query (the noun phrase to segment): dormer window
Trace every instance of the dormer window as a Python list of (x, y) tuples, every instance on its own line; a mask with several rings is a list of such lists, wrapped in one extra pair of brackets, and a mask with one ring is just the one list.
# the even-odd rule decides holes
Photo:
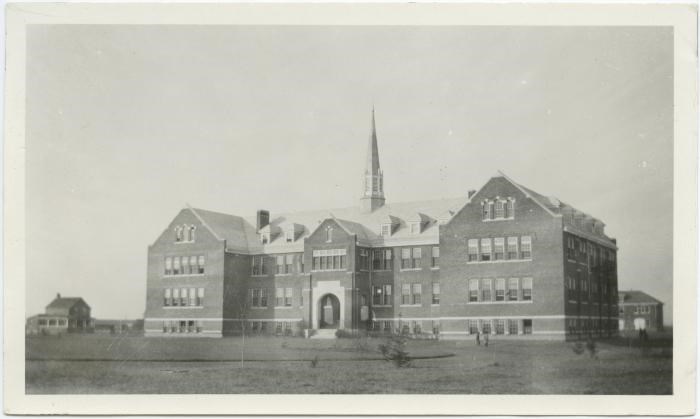
[(388, 237), (391, 236), (392, 230), (392, 225), (390, 224), (382, 224), (381, 226), (380, 235), (384, 237)]
[(262, 232), (260, 236), (261, 244), (266, 244), (270, 243), (270, 233), (269, 231), (267, 232)]
[(411, 222), (409, 225), (411, 235), (412, 234), (420, 234), (421, 232), (421, 223), (419, 222)]
[(496, 197), (496, 198), (482, 201), (482, 221), (499, 220), (503, 220), (514, 219), (514, 199), (509, 197), (505, 198)]
[(285, 241), (288, 243), (290, 243), (294, 241), (294, 235), (295, 235), (293, 230), (287, 230), (285, 233)]

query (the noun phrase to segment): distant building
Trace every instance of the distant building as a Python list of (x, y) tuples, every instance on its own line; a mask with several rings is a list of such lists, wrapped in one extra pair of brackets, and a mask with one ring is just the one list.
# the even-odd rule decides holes
[(120, 319), (94, 319), (94, 329), (96, 333), (119, 334), (138, 334), (143, 332), (143, 320), (141, 319), (132, 320)]
[(482, 332), (502, 337), (564, 339), (586, 335), (609, 336), (617, 333), (617, 242), (605, 234), (603, 222), (551, 196), (532, 191), (499, 172), (480, 188), (455, 199), (399, 203), (386, 202), (373, 112), (362, 193), (358, 205), (348, 208), (279, 214), (260, 209), (255, 216), (243, 217), (188, 207), (181, 210), (148, 249), (145, 331), (146, 336), (218, 336), (238, 334), (244, 326), (249, 333), (298, 334), (304, 328), (331, 335), (338, 329), (369, 330), (378, 333), (438, 334), (443, 337), (464, 338)]
[(27, 319), (26, 330), (26, 334), (57, 334), (79, 332), (92, 332), (94, 325), (91, 315), (91, 308), (81, 297), (62, 297), (58, 293), (56, 297), (46, 308), (45, 313), (33, 316)]
[(651, 296), (641, 291), (629, 290), (629, 291), (619, 291), (619, 329), (622, 331), (633, 331), (643, 329), (650, 331), (659, 331), (663, 330), (663, 303)]

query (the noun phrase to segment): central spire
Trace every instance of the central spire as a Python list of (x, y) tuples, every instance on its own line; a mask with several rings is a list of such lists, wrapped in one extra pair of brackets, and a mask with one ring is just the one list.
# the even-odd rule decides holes
[(384, 205), (385, 199), (383, 188), (383, 174), (380, 167), (378, 151), (375, 116), (375, 111), (373, 105), (371, 117), (371, 132), (368, 147), (364, 177), (364, 187), (361, 199), (361, 207), (364, 212), (371, 212)]

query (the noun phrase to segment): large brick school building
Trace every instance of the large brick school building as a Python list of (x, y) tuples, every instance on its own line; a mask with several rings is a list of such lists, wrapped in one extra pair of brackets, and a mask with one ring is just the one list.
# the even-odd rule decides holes
[(409, 203), (386, 203), (373, 113), (362, 196), (356, 207), (284, 214), (260, 210), (252, 217), (243, 217), (188, 207), (181, 210), (148, 250), (147, 295), (145, 327), (148, 336), (222, 336), (239, 334), (243, 326), (247, 333), (300, 334), (305, 328), (315, 333), (332, 333), (339, 329), (430, 334), (458, 338), (485, 332), (499, 337), (564, 339), (582, 334), (609, 335), (618, 331), (616, 241), (605, 235), (603, 222), (554, 198), (542, 195), (520, 185), (500, 172), (480, 188), (461, 198)]

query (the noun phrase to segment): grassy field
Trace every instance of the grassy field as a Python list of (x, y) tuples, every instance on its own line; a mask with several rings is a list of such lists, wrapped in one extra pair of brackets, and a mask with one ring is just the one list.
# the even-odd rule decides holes
[[(622, 339), (597, 342), (595, 358), (587, 352), (578, 355), (573, 349), (574, 343), (509, 340), (493, 340), (489, 347), (477, 346), (471, 341), (409, 341), (406, 348), (413, 360), (409, 368), (398, 368), (382, 359), (377, 347), (384, 339), (305, 340), (298, 338), (255, 337), (247, 339), (241, 364), (241, 339), (111, 337), (113, 336), (88, 336), (42, 337), (26, 338), (26, 393), (31, 394), (218, 393), (303, 393), (318, 394), (341, 393), (351, 394), (374, 393), (499, 394), (672, 394), (672, 370), (671, 341), (653, 339), (646, 348), (636, 347), (637, 342)], [(313, 367), (312, 359), (319, 359)]]

